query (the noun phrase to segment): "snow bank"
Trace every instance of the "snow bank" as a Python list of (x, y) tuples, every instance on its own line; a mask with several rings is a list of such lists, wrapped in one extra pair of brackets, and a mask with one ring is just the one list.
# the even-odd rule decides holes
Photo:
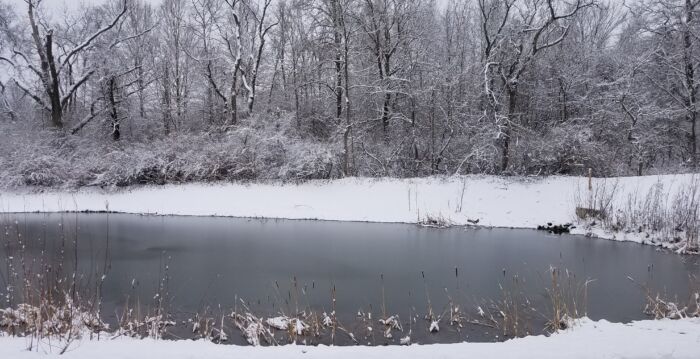
[[(351, 178), (332, 181), (313, 181), (302, 184), (196, 184), (144, 187), (114, 192), (95, 190), (82, 190), (75, 192), (56, 192), (34, 193), (8, 192), (0, 193), (0, 213), (21, 212), (104, 211), (144, 214), (246, 217), (351, 221), (417, 223), (430, 218), (439, 218), (456, 225), (467, 225), (478, 221), (479, 226), (533, 228), (548, 222), (563, 223), (574, 221), (576, 200), (588, 187), (588, 179), (583, 177), (550, 177), (520, 178), (489, 176), (459, 176), (446, 178), (388, 179)], [(645, 195), (651, 187), (660, 182), (668, 189), (692, 182), (693, 175), (668, 175), (606, 179), (594, 179), (594, 184), (617, 183), (618, 198), (626, 198), (625, 193)]]
[(597, 359), (614, 358), (673, 358), (678, 359), (697, 358), (700, 341), (700, 320), (696, 319), (674, 321), (668, 320), (635, 322), (630, 324), (617, 324), (604, 321), (594, 322), (583, 318), (579, 325), (568, 331), (548, 337), (540, 336), (516, 339), (501, 343), (465, 343), (416, 346), (362, 347), (311, 347), (297, 346), (267, 347), (249, 347), (218, 345), (203, 341), (159, 341), (122, 338), (98, 341), (85, 340), (73, 342), (65, 355), (58, 355), (64, 346), (56, 342), (45, 342), (35, 343), (31, 352), (27, 350), (30, 340), (21, 338), (0, 337), (0, 358), (26, 359), (43, 358), (85, 359), (92, 358), (120, 359), (135, 358), (160, 358), (177, 359), (194, 358), (221, 359), (228, 358), (265, 359), (270, 358), (339, 359), (362, 358), (373, 359), (400, 358), (404, 359), (421, 358), (464, 358), (497, 359), (518, 357), (528, 359), (593, 358)]

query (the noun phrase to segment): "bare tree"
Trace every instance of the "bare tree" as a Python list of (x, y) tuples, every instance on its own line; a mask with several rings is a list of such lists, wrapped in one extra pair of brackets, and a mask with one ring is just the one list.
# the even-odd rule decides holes
[(395, 76), (401, 67), (394, 64), (396, 55), (402, 45), (407, 41), (406, 24), (415, 10), (416, 1), (380, 0), (365, 0), (364, 5), (365, 18), (363, 24), (365, 32), (370, 41), (368, 45), (371, 49), (374, 60), (376, 64), (379, 91), (382, 95), (381, 115), (380, 119), (385, 135), (387, 134), (391, 111), (392, 91), (390, 87), (395, 84)]
[(24, 46), (16, 43), (12, 51), (13, 55), (12, 65), (16, 67), (19, 72), (26, 73), (36, 76), (40, 80), (41, 86), (41, 92), (36, 92), (29, 86), (22, 83), (18, 77), (13, 78), (16, 85), (20, 88), (44, 110), (50, 113), (52, 126), (63, 129), (66, 106), (72, 97), (88, 80), (96, 71), (95, 66), (86, 66), (82, 75), (67, 87), (63, 86), (62, 77), (79, 55), (88, 50), (95, 40), (118, 24), (127, 11), (127, 1), (123, 2), (122, 10), (106, 25), (98, 29), (94, 33), (62, 53), (56, 54), (56, 48), (61, 49), (67, 48), (62, 45), (56, 46), (55, 41), (54, 30), (50, 28), (44, 31), (39, 27), (40, 20), (37, 11), (43, 0), (25, 0), (26, 4), (33, 47), (31, 52), (23, 50)]
[[(264, 0), (261, 11), (259, 15), (255, 12), (251, 11), (254, 18), (255, 28), (255, 41), (252, 42), (253, 48), (251, 51), (251, 62), (249, 74), (242, 77), (244, 85), (248, 92), (248, 98), (247, 105), (249, 114), (253, 112), (256, 97), (256, 93), (258, 78), (258, 74), (263, 57), (265, 46), (269, 31), (280, 23), (278, 22), (267, 23), (266, 19), (269, 15), (269, 10), (272, 0)], [(250, 81), (246, 80), (250, 76)]]
[(688, 161), (694, 168), (698, 164), (697, 121), (698, 82), (696, 78), (696, 70), (699, 66), (697, 51), (697, 37), (700, 32), (700, 24), (697, 20), (697, 12), (700, 8), (700, 2), (696, 0), (644, 0), (632, 9), (641, 30), (646, 34), (650, 36), (651, 42), (647, 44), (642, 55), (649, 59), (642, 72), (646, 77), (651, 88), (658, 92), (657, 101), (663, 101), (666, 107), (679, 109), (683, 114), (685, 124), (681, 125), (686, 135), (688, 145), (686, 150)]
[[(335, 176), (413, 176), (472, 173), (535, 174), (577, 174), (590, 167), (599, 175), (641, 174), (656, 171), (686, 171), (698, 162), (697, 134), (698, 68), (700, 61), (699, 0), (636, 0), (633, 4), (610, 0), (277, 0), (163, 0), (155, 8), (143, 0), (109, 0), (98, 5), (86, 5), (81, 13), (42, 14), (43, 0), (23, 0), (28, 16), (19, 18), (0, 0), (0, 111), (2, 127), (25, 123), (39, 137), (57, 136), (32, 122), (39, 111), (52, 129), (65, 126), (98, 144), (108, 138), (121, 141), (120, 149), (134, 142), (173, 136), (160, 146), (175, 146), (178, 136), (196, 136), (212, 146), (202, 152), (215, 166), (201, 170), (219, 178), (325, 178)], [(167, 152), (179, 160), (181, 146)]]
[[(577, 0), (573, 3), (552, 0), (540, 1), (525, 1), (513, 0), (499, 1), (479, 0), (479, 9), (481, 13), (485, 83), (485, 91), (489, 99), (498, 129), (498, 134), (501, 150), (501, 171), (507, 171), (510, 160), (510, 146), (513, 135), (513, 129), (518, 123), (518, 110), (519, 80), (544, 50), (559, 45), (569, 33), (571, 20), (583, 9), (595, 5), (595, 0)], [(500, 82), (501, 90), (497, 93), (493, 86), (493, 76)], [(503, 105), (502, 97), (507, 102)], [(499, 114), (503, 110), (505, 115)]]
[(146, 119), (146, 108), (148, 100), (147, 88), (154, 80), (156, 76), (153, 67), (153, 63), (150, 52), (155, 45), (156, 41), (154, 31), (157, 25), (154, 10), (151, 5), (140, 0), (132, 0), (132, 5), (128, 13), (126, 22), (128, 26), (131, 36), (126, 43), (126, 48), (128, 52), (128, 58), (124, 60), (131, 62), (136, 70), (136, 84), (137, 88), (139, 116)]
[(188, 55), (200, 64), (207, 84), (205, 104), (205, 108), (204, 112), (208, 119), (209, 124), (213, 124), (217, 122), (216, 118), (215, 102), (218, 91), (220, 95), (224, 108), (224, 112), (228, 112), (228, 104), (226, 96), (222, 95), (216, 83), (216, 79), (219, 72), (218, 68), (220, 55), (216, 47), (215, 34), (223, 15), (223, 2), (214, 0), (192, 0), (192, 7), (191, 25), (194, 36), (197, 38), (199, 44), (196, 55), (188, 51)]
[(186, 21), (189, 14), (189, 2), (185, 0), (164, 0), (159, 10), (159, 14), (161, 22), (159, 40), (160, 38), (160, 79), (163, 91), (161, 105), (166, 107), (162, 108), (164, 128), (166, 133), (177, 129), (182, 123), (186, 116), (192, 89), (190, 85), (191, 79), (191, 66), (190, 59), (186, 54), (186, 50), (192, 47), (193, 36)]
[[(242, 39), (243, 33), (242, 20), (240, 14), (242, 4), (241, 0), (225, 0), (228, 7), (228, 15), (233, 24), (232, 29), (224, 28), (221, 32), (221, 37), (225, 44), (230, 65), (230, 79), (228, 99), (229, 104), (230, 118), (227, 124), (229, 126), (235, 126), (238, 121), (238, 108), (237, 104), (239, 87), (238, 81), (242, 66), (243, 56), (244, 56)], [(221, 91), (210, 74), (209, 79), (217, 94), (220, 97), (226, 102), (228, 97)]]

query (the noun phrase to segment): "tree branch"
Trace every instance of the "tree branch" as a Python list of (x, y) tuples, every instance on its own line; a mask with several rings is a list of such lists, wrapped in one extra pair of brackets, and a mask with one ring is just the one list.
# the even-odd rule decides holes
[(12, 79), (17, 86), (19, 88), (41, 106), (44, 110), (49, 111), (51, 111), (51, 108), (44, 103), (42, 99), (35, 94), (30, 91), (24, 86), (21, 84), (16, 79)]
[(82, 43), (69, 52), (65, 59), (63, 61), (58, 72), (60, 73), (63, 68), (68, 64), (72, 57), (82, 51), (92, 43), (99, 36), (113, 28), (123, 16), (127, 11), (127, 0), (124, 0), (122, 11), (115, 17), (111, 23), (100, 29)]

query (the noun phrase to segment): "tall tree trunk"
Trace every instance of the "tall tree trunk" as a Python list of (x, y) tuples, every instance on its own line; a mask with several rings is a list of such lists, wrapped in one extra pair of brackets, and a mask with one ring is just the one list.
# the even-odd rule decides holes
[(214, 101), (213, 94), (214, 96), (214, 91), (210, 83), (208, 83), (206, 88), (205, 95), (204, 104), (205, 108), (203, 112), (206, 116), (206, 121), (205, 125), (210, 126), (214, 125)]
[(169, 135), (171, 130), (172, 117), (171, 106), (171, 102), (170, 75), (169, 77), (170, 69), (166, 61), (164, 64), (163, 92), (162, 97), (162, 105), (163, 119), (164, 131), (166, 135)]
[(46, 36), (46, 40), (45, 47), (51, 81), (51, 85), (47, 93), (50, 99), (52, 124), (57, 128), (63, 128), (63, 110), (61, 101), (60, 82), (55, 64), (55, 60), (53, 54), (53, 35), (51, 31), (49, 31)]
[(138, 89), (139, 107), (139, 113), (141, 118), (146, 118), (145, 101), (145, 92), (144, 71), (142, 65), (142, 60), (139, 59), (134, 62), (137, 67), (138, 76), (137, 85)]
[(697, 111), (696, 107), (697, 91), (694, 76), (695, 71), (693, 63), (693, 36), (691, 29), (694, 17), (695, 5), (692, 0), (685, 0), (685, 12), (686, 22), (683, 36), (684, 40), (684, 51), (683, 55), (685, 67), (685, 78), (688, 95), (686, 101), (686, 118), (691, 126), (690, 139), (692, 167), (697, 166)]
[(233, 126), (237, 125), (238, 120), (237, 113), (237, 74), (234, 73), (231, 86), (230, 95), (229, 105), (230, 109), (230, 115), (229, 126)]
[(518, 93), (516, 85), (506, 84), (506, 90), (508, 97), (508, 110), (505, 122), (502, 127), (501, 134), (502, 147), (501, 170), (503, 172), (507, 171), (510, 164), (510, 149), (512, 129), (512, 122), (514, 122), (516, 114), (516, 104)]
[(292, 86), (294, 90), (295, 121), (298, 128), (301, 128), (300, 107), (300, 98), (298, 80), (298, 55), (294, 49), (292, 49), (292, 72), (291, 70), (292, 76)]
[(273, 69), (273, 73), (272, 78), (270, 84), (270, 88), (268, 92), (268, 99), (267, 103), (269, 109), (272, 103), (273, 92), (274, 92), (278, 74), (279, 63), (280, 61), (279, 57), (277, 57), (274, 64)]
[(110, 117), (112, 121), (112, 139), (115, 141), (119, 141), (121, 136), (120, 127), (119, 117), (115, 94), (116, 88), (116, 80), (113, 75), (108, 82), (107, 89), (107, 93), (110, 106)]
[(343, 92), (342, 79), (343, 75), (341, 51), (342, 52), (341, 40), (342, 42), (341, 33), (341, 13), (340, 6), (338, 3), (339, 0), (333, 0), (331, 5), (332, 7), (334, 44), (336, 53), (334, 63), (335, 63), (336, 81), (335, 85), (336, 105), (336, 119), (340, 122), (343, 109)]
[(173, 124), (178, 123), (176, 122), (181, 121), (182, 113), (183, 89), (180, 59), (180, 50), (179, 29), (178, 31), (178, 35), (176, 35), (176, 45), (174, 51), (174, 74), (175, 86), (175, 95), (176, 117), (173, 122)]
[[(266, 26), (265, 25), (266, 18), (268, 13), (268, 9), (272, 0), (265, 0), (263, 6), (261, 15), (258, 21), (257, 33), (259, 38), (259, 42), (253, 67), (250, 85), (248, 89), (249, 93), (248, 106), (248, 113), (252, 113), (253, 111), (256, 98), (256, 90), (258, 74), (265, 46), (267, 34), (273, 27), (279, 25), (276, 23)], [(243, 80), (245, 85), (246, 78), (244, 76)]]
[[(382, 111), (382, 123), (384, 132), (387, 137), (388, 135), (388, 127), (389, 123), (390, 111), (391, 94), (388, 89), (385, 90), (384, 101)], [(391, 69), (390, 61), (391, 56), (387, 49), (384, 55), (384, 67), (383, 71), (382, 80), (386, 81), (387, 76), (389, 76)], [(388, 30), (385, 32), (387, 44), (390, 44), (390, 38), (388, 34)]]
[(436, 152), (435, 143), (435, 114), (436, 108), (435, 99), (436, 93), (435, 95), (435, 90), (432, 90), (430, 98), (430, 112), (429, 117), (430, 123), (429, 121), (430, 127), (430, 160), (431, 174), (435, 174), (437, 169), (435, 163), (436, 155), (435, 157)]
[(383, 129), (384, 131), (386, 136), (388, 136), (388, 128), (389, 122), (390, 108), (391, 94), (387, 92), (384, 96), (384, 100), (382, 110), (382, 120), (381, 118)]
[(344, 45), (344, 56), (343, 71), (345, 79), (345, 90), (344, 92), (346, 105), (345, 112), (346, 127), (343, 138), (344, 140), (344, 170), (346, 176), (351, 176), (355, 174), (354, 157), (354, 147), (353, 126), (351, 112), (350, 86), (349, 65), (349, 44), (348, 31), (345, 25), (344, 18), (339, 18), (342, 22)]

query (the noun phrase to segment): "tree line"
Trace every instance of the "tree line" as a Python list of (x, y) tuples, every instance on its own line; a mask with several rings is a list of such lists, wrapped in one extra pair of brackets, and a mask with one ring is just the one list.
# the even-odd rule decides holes
[(517, 174), (581, 174), (592, 168), (599, 175), (647, 174), (652, 172), (693, 171), (698, 163), (697, 124), (698, 82), (696, 78), (700, 38), (699, 0), (501, 0), (163, 0), (156, 5), (140, 0), (112, 0), (73, 12), (60, 13), (46, 8), (45, 0), (24, 0), (22, 6), (11, 7), (0, 1), (0, 122), (4, 129), (23, 129), (65, 139), (75, 136), (99, 143), (127, 145), (186, 134), (223, 140), (260, 131), (280, 142), (309, 143), (327, 150), (334, 165), (327, 176), (415, 176), (470, 173)]

